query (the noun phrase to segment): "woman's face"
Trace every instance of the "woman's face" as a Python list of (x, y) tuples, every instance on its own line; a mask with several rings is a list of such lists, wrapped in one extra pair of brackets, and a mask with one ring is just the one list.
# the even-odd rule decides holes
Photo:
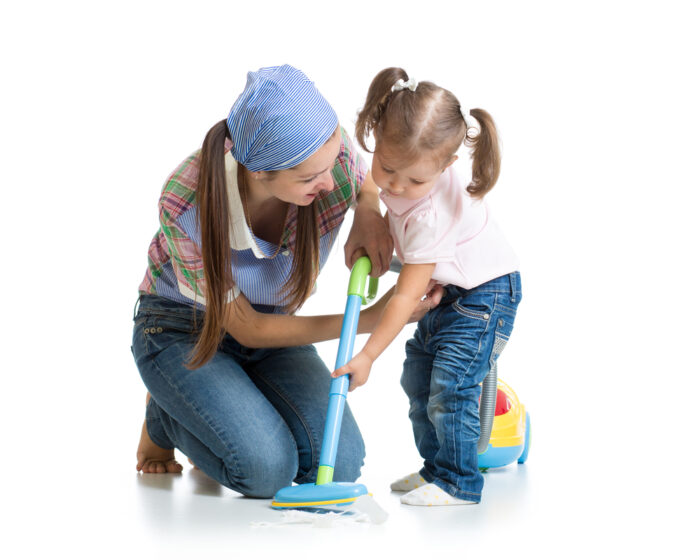
[(268, 174), (262, 173), (260, 183), (265, 189), (268, 195), (276, 197), (280, 200), (302, 206), (308, 206), (319, 194), (333, 190), (334, 183), (331, 172), (340, 149), (340, 128), (338, 127), (326, 143), (319, 148), (315, 153), (294, 168)]

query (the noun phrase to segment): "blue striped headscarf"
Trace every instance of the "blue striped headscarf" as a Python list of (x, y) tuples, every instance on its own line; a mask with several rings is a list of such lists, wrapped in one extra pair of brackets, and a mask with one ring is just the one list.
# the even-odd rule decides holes
[(288, 65), (262, 68), (256, 72), (248, 72), (246, 87), (234, 104), (227, 119), (227, 123), (233, 143), (232, 154), (235, 160), (251, 171), (271, 171), (291, 168), (308, 158), (330, 138), (339, 123), (336, 113), (304, 73)]

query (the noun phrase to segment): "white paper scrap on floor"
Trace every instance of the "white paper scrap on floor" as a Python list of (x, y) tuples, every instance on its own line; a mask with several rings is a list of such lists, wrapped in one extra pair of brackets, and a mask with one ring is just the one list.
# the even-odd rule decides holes
[(328, 528), (360, 523), (383, 524), (389, 516), (370, 495), (361, 495), (351, 505), (341, 509), (337, 506), (320, 506), (301, 509), (291, 509), (282, 511), (282, 519), (278, 522), (251, 522), (251, 528), (258, 528), (294, 524), (310, 524), (314, 527), (321, 528)]

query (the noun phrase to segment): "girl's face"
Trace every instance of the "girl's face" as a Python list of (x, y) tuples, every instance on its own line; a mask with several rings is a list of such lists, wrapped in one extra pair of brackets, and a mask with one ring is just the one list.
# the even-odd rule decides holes
[(334, 185), (331, 172), (340, 149), (340, 129), (337, 128), (329, 140), (312, 155), (294, 168), (268, 174), (261, 172), (253, 174), (263, 188), (267, 196), (273, 196), (281, 201), (295, 204), (299, 206), (308, 206), (320, 193), (333, 191)]
[(389, 195), (412, 200), (420, 199), (429, 193), (444, 170), (457, 160), (457, 156), (453, 155), (444, 167), (436, 164), (435, 158), (427, 156), (422, 157), (408, 165), (395, 158), (378, 144), (375, 150), (372, 165), (372, 177), (379, 188)]

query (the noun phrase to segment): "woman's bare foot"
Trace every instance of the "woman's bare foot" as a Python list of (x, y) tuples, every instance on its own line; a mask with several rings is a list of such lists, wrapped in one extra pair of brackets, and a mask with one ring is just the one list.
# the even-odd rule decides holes
[[(147, 432), (145, 419), (143, 422), (141, 437), (137, 451), (137, 464), (136, 469), (145, 473), (180, 473), (183, 469), (182, 465), (177, 462), (174, 453), (174, 449), (165, 449), (158, 446), (153, 442)], [(147, 394), (146, 402), (150, 401), (150, 394)]]

